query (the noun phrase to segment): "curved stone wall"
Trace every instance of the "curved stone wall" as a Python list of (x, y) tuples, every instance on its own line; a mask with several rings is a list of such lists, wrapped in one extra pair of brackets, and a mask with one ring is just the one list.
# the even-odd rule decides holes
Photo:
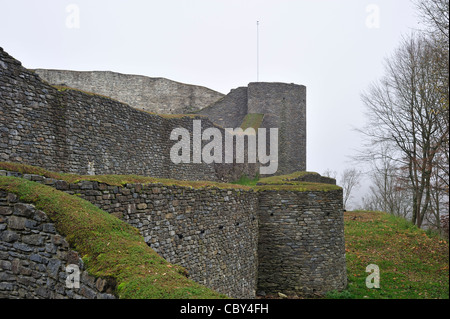
[(10, 175), (41, 183), (80, 197), (130, 224), (139, 230), (146, 243), (170, 263), (183, 266), (188, 272), (191, 279), (216, 291), (234, 298), (254, 298), (256, 294), (258, 233), (258, 195), (252, 190), (213, 187), (195, 188), (157, 183), (149, 184), (127, 184), (121, 187), (87, 180), (76, 183), (71, 183), (38, 175), (4, 171), (0, 170), (0, 175)]
[[(92, 181), (83, 181), (73, 184), (36, 175), (22, 176), (51, 185), (58, 189), (80, 196), (138, 228), (148, 244), (169, 261), (186, 267), (194, 280), (233, 297), (253, 298), (257, 289), (267, 293), (280, 292), (304, 295), (317, 294), (346, 286), (345, 256), (342, 209), (342, 191), (281, 190), (276, 185), (270, 190), (239, 190), (228, 188), (209, 187), (200, 189), (170, 184), (127, 184), (119, 187)], [(176, 127), (185, 128), (192, 132), (192, 117), (164, 117), (139, 111), (117, 101), (72, 90), (61, 91), (47, 84), (0, 48), (0, 160), (35, 165), (52, 171), (94, 175), (107, 174), (132, 174), (168, 178), (195, 180), (228, 180), (240, 178), (241, 173), (254, 171), (252, 165), (224, 164), (173, 164), (169, 158), (169, 151), (174, 142), (169, 139), (171, 130)], [(8, 194), (3, 194), (7, 199), (0, 200), (1, 211), (0, 218), (2, 270), (0, 284), (4, 292), (15, 291), (11, 296), (24, 297), (42, 296), (53, 297), (69, 296), (67, 292), (63, 294), (55, 276), (55, 267), (50, 263), (50, 274), (38, 283), (56, 287), (60, 290), (39, 290), (29, 295), (10, 283), (22, 280), (17, 275), (29, 276), (22, 281), (34, 285), (33, 275), (27, 275), (29, 265), (47, 272), (50, 256), (37, 266), (36, 252), (49, 254), (56, 249), (49, 245), (56, 239), (43, 228), (37, 229), (27, 227), (37, 222), (31, 217), (17, 215)], [(304, 170), (306, 142), (305, 110), (306, 88), (302, 86), (264, 83), (251, 83), (246, 91), (240, 90), (233, 93), (239, 102), (247, 95), (247, 112), (265, 113), (263, 127), (280, 126), (280, 143), (288, 153), (280, 154), (281, 166)], [(31, 235), (45, 245), (30, 247)], [(204, 128), (214, 126), (212, 122), (199, 116)], [(272, 105), (278, 105), (281, 112), (276, 112)], [(291, 112), (293, 120), (286, 122)], [(295, 128), (297, 133), (289, 135)]]
[(234, 298), (254, 298), (257, 291), (272, 295), (281, 292), (289, 295), (310, 296), (323, 294), (328, 291), (344, 289), (347, 285), (342, 198), (342, 190), (315, 191), (283, 190), (247, 190), (215, 187), (195, 188), (157, 183), (149, 184), (127, 184), (121, 187), (87, 180), (71, 184), (61, 180), (14, 172), (0, 171), (0, 175), (13, 175), (49, 185), (73, 195), (79, 196), (137, 228), (150, 246), (169, 262), (185, 267), (194, 281)]
[(259, 260), (258, 273), (258, 288), (261, 293), (272, 294), (279, 292), (304, 296), (311, 296), (323, 294), (328, 291), (345, 289), (347, 282), (345, 252), (344, 229), (342, 202), (342, 190), (330, 191), (310, 191), (304, 192), (292, 191), (268, 190), (259, 192), (259, 237), (258, 256)]

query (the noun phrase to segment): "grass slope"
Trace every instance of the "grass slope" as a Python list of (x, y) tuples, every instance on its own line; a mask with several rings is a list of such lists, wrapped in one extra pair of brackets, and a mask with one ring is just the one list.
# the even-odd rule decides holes
[[(375, 212), (348, 212), (344, 213), (345, 225), (346, 255), (349, 284), (346, 291), (339, 293), (332, 292), (327, 296), (331, 298), (361, 298), (384, 299), (410, 299), (449, 298), (449, 247), (447, 242), (437, 237), (429, 235), (403, 219), (385, 213)], [(368, 264), (375, 264), (379, 266), (380, 272), (380, 289), (367, 289), (365, 281), (369, 273), (365, 272)]]
[(140, 299), (165, 298), (177, 298), (181, 299), (194, 298), (221, 298), (225, 297), (187, 278), (185, 269), (167, 262), (145, 243), (143, 238), (135, 228), (80, 198), (65, 193), (48, 186), (15, 177), (0, 176), (0, 190), (17, 194), (22, 202), (32, 203), (40, 210), (44, 211), (55, 225), (59, 233), (65, 236), (71, 247), (81, 255), (89, 273), (97, 277), (110, 277), (115, 279), (118, 285), (117, 294), (120, 298)]
[(279, 175), (261, 178), (258, 176), (252, 179), (244, 175), (238, 180), (232, 183), (245, 187), (246, 186), (253, 188), (256, 191), (265, 191), (269, 190), (276, 191), (295, 191), (299, 192), (312, 191), (323, 191), (323, 192), (339, 190), (342, 188), (333, 184), (318, 183), (314, 182), (298, 181), (294, 180), (294, 179), (308, 175), (319, 175), (318, 173), (312, 172), (299, 171), (285, 175)]

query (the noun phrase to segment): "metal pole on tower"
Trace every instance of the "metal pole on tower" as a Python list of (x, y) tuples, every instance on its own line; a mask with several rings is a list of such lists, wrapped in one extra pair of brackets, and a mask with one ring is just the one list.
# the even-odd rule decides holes
[(257, 21), (257, 82), (259, 82), (259, 21)]

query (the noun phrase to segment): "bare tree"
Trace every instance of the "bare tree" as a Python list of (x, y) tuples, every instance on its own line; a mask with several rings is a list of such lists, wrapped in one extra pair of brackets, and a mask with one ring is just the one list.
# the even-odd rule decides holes
[(342, 172), (339, 185), (340, 184), (343, 190), (343, 205), (344, 209), (347, 209), (347, 203), (350, 198), (351, 198), (352, 190), (359, 185), (361, 176), (361, 172), (354, 168), (350, 168), (352, 169), (346, 169)]
[(429, 31), (435, 34), (439, 34), (446, 38), (448, 42), (449, 36), (449, 0), (418, 0), (420, 1), (415, 1), (424, 22), (428, 28)]
[(363, 200), (362, 209), (367, 210), (374, 210), (381, 211), (405, 218), (411, 218), (411, 193), (404, 175), (404, 170), (396, 166), (397, 162), (391, 158), (391, 151), (389, 145), (384, 145), (380, 150), (380, 154), (372, 160), (372, 168), (369, 174), (372, 184), (369, 189), (369, 194)]
[(330, 170), (332, 169), (327, 169), (322, 175), (326, 177), (327, 177), (331, 178), (336, 179), (337, 175), (337, 172), (335, 171)]
[(439, 89), (443, 80), (436, 74), (435, 53), (435, 44), (420, 34), (409, 36), (403, 40), (398, 50), (389, 58), (385, 62), (385, 75), (381, 80), (371, 86), (367, 92), (363, 93), (362, 99), (367, 109), (368, 122), (366, 127), (360, 131), (367, 136), (369, 142), (367, 152), (372, 157), (380, 153), (380, 145), (390, 144), (394, 149), (391, 158), (397, 162), (396, 166), (405, 170), (412, 193), (412, 222), (420, 227), (427, 212), (431, 197), (431, 178), (435, 157), (448, 140), (448, 124), (446, 127), (444, 117), (448, 115), (448, 102), (443, 99)]
[[(448, 132), (449, 122), (449, 23), (450, 19), (449, 14), (449, 0), (415, 0), (418, 9), (425, 27), (422, 31), (427, 37), (432, 48), (432, 58), (430, 62), (434, 71), (432, 75), (435, 83), (435, 89), (440, 96), (440, 107), (435, 109), (443, 114), (439, 129), (443, 133)], [(443, 145), (439, 151), (438, 161), (435, 161), (440, 173), (436, 178), (440, 179), (439, 184), (445, 184), (448, 197), (449, 179), (449, 141), (447, 136), (447, 140), (443, 141)]]
[[(449, 171), (450, 167), (449, 158), (449, 140), (448, 136), (449, 126), (449, 24), (450, 20), (449, 13), (449, 0), (415, 0), (416, 4), (425, 26), (423, 33), (427, 35), (429, 41), (433, 48), (432, 63), (434, 71), (433, 76), (435, 80), (435, 89), (440, 96), (440, 99), (442, 108), (436, 110), (443, 114), (442, 119), (438, 126), (438, 130), (443, 134), (447, 133), (447, 138), (443, 140), (442, 145), (435, 156), (431, 181), (431, 190), (430, 213), (427, 219), (428, 225), (443, 233), (441, 220), (448, 220), (449, 208)], [(448, 231), (448, 222), (446, 225)]]

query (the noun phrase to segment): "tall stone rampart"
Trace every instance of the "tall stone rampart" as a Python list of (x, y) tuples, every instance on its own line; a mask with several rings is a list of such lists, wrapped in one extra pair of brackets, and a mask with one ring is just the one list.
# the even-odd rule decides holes
[(259, 228), (258, 267), (258, 289), (267, 294), (276, 294), (280, 292), (303, 296), (322, 295), (328, 291), (345, 289), (347, 281), (345, 254), (344, 227), (342, 208), (342, 189), (331, 191), (308, 191), (304, 192), (285, 190), (268, 190), (259, 192)]
[(227, 95), (212, 105), (198, 112), (198, 114), (204, 115), (213, 122), (225, 128), (233, 128), (240, 127), (246, 115), (263, 114), (263, 120), (259, 128), (267, 128), (267, 150), (270, 150), (270, 143), (269, 132), (270, 128), (278, 128), (278, 169), (275, 175), (282, 175), (306, 170), (306, 87), (301, 85), (281, 83), (254, 82), (249, 83), (248, 87), (243, 87), (233, 90)]
[[(171, 148), (176, 142), (170, 139), (173, 128), (186, 128), (192, 136), (193, 120), (201, 120), (203, 129), (216, 126), (206, 118), (201, 116), (162, 116), (137, 110), (123, 103), (97, 95), (69, 89), (60, 90), (45, 83), (34, 73), (26, 69), (16, 60), (0, 48), (0, 118), (1, 122), (0, 135), (0, 160), (36, 165), (53, 171), (83, 174), (134, 174), (157, 177), (196, 180), (228, 180), (240, 175), (239, 170), (248, 170), (247, 166), (243, 168), (232, 164), (210, 163), (193, 163), (192, 158), (190, 163), (173, 164), (170, 155)], [(189, 153), (193, 154), (193, 142)], [(204, 146), (208, 141), (202, 141)]]
[(264, 128), (278, 128), (278, 147), (279, 151), (278, 160), (279, 161), (277, 175), (282, 175), (291, 173), (297, 171), (306, 171), (306, 87), (302, 85), (279, 83), (253, 82), (248, 85), (248, 113), (253, 114), (257, 113), (264, 114), (264, 118), (261, 127)]
[(205, 87), (181, 83), (163, 78), (155, 78), (138, 75), (133, 75), (107, 71), (80, 71), (37, 69), (34, 72), (39, 75), (45, 81), (52, 85), (65, 86), (101, 95), (107, 96), (129, 105), (134, 108), (160, 114), (182, 114), (191, 113), (206, 107), (223, 97), (223, 94)]
[[(0, 170), (0, 175), (8, 175), (20, 177), (54, 187), (58, 190), (81, 197), (138, 229), (147, 244), (170, 263), (183, 266), (189, 272), (189, 278), (216, 291), (234, 298), (254, 298), (257, 286), (258, 244), (258, 197), (254, 191), (235, 188), (222, 188), (216, 187), (194, 188), (187, 186), (152, 183), (144, 184), (136, 183), (119, 186), (88, 180), (73, 183), (37, 175)], [(3, 221), (6, 225), (16, 219), (8, 216), (2, 221), (2, 208), (0, 204), (0, 239), (6, 238), (5, 246), (9, 251), (13, 241), (9, 241), (11, 230), (2, 228)], [(24, 228), (28, 235), (33, 233), (33, 229)], [(13, 210), (7, 210), (6, 216)], [(13, 259), (4, 257), (8, 261)], [(5, 251), (5, 256), (9, 253)]]
[[(335, 186), (323, 186), (325, 190), (296, 189), (293, 185), (266, 187), (253, 189), (239, 189), (228, 187), (193, 187), (154, 182), (146, 184), (135, 183), (118, 186), (94, 180), (83, 180), (73, 183), (37, 175), (0, 170), (0, 174), (20, 177), (47, 185), (84, 199), (135, 227), (139, 230), (146, 243), (168, 261), (185, 267), (194, 281), (234, 298), (254, 298), (257, 292), (267, 294), (285, 293), (290, 295), (307, 296), (320, 295), (332, 290), (343, 290), (346, 286), (345, 244), (343, 231), (342, 190)], [(0, 238), (7, 242), (2, 246), (10, 247), (10, 230), (4, 228), (0, 230)], [(0, 218), (0, 228), (4, 221), (8, 226), (9, 210), (4, 210), (7, 220)]]

